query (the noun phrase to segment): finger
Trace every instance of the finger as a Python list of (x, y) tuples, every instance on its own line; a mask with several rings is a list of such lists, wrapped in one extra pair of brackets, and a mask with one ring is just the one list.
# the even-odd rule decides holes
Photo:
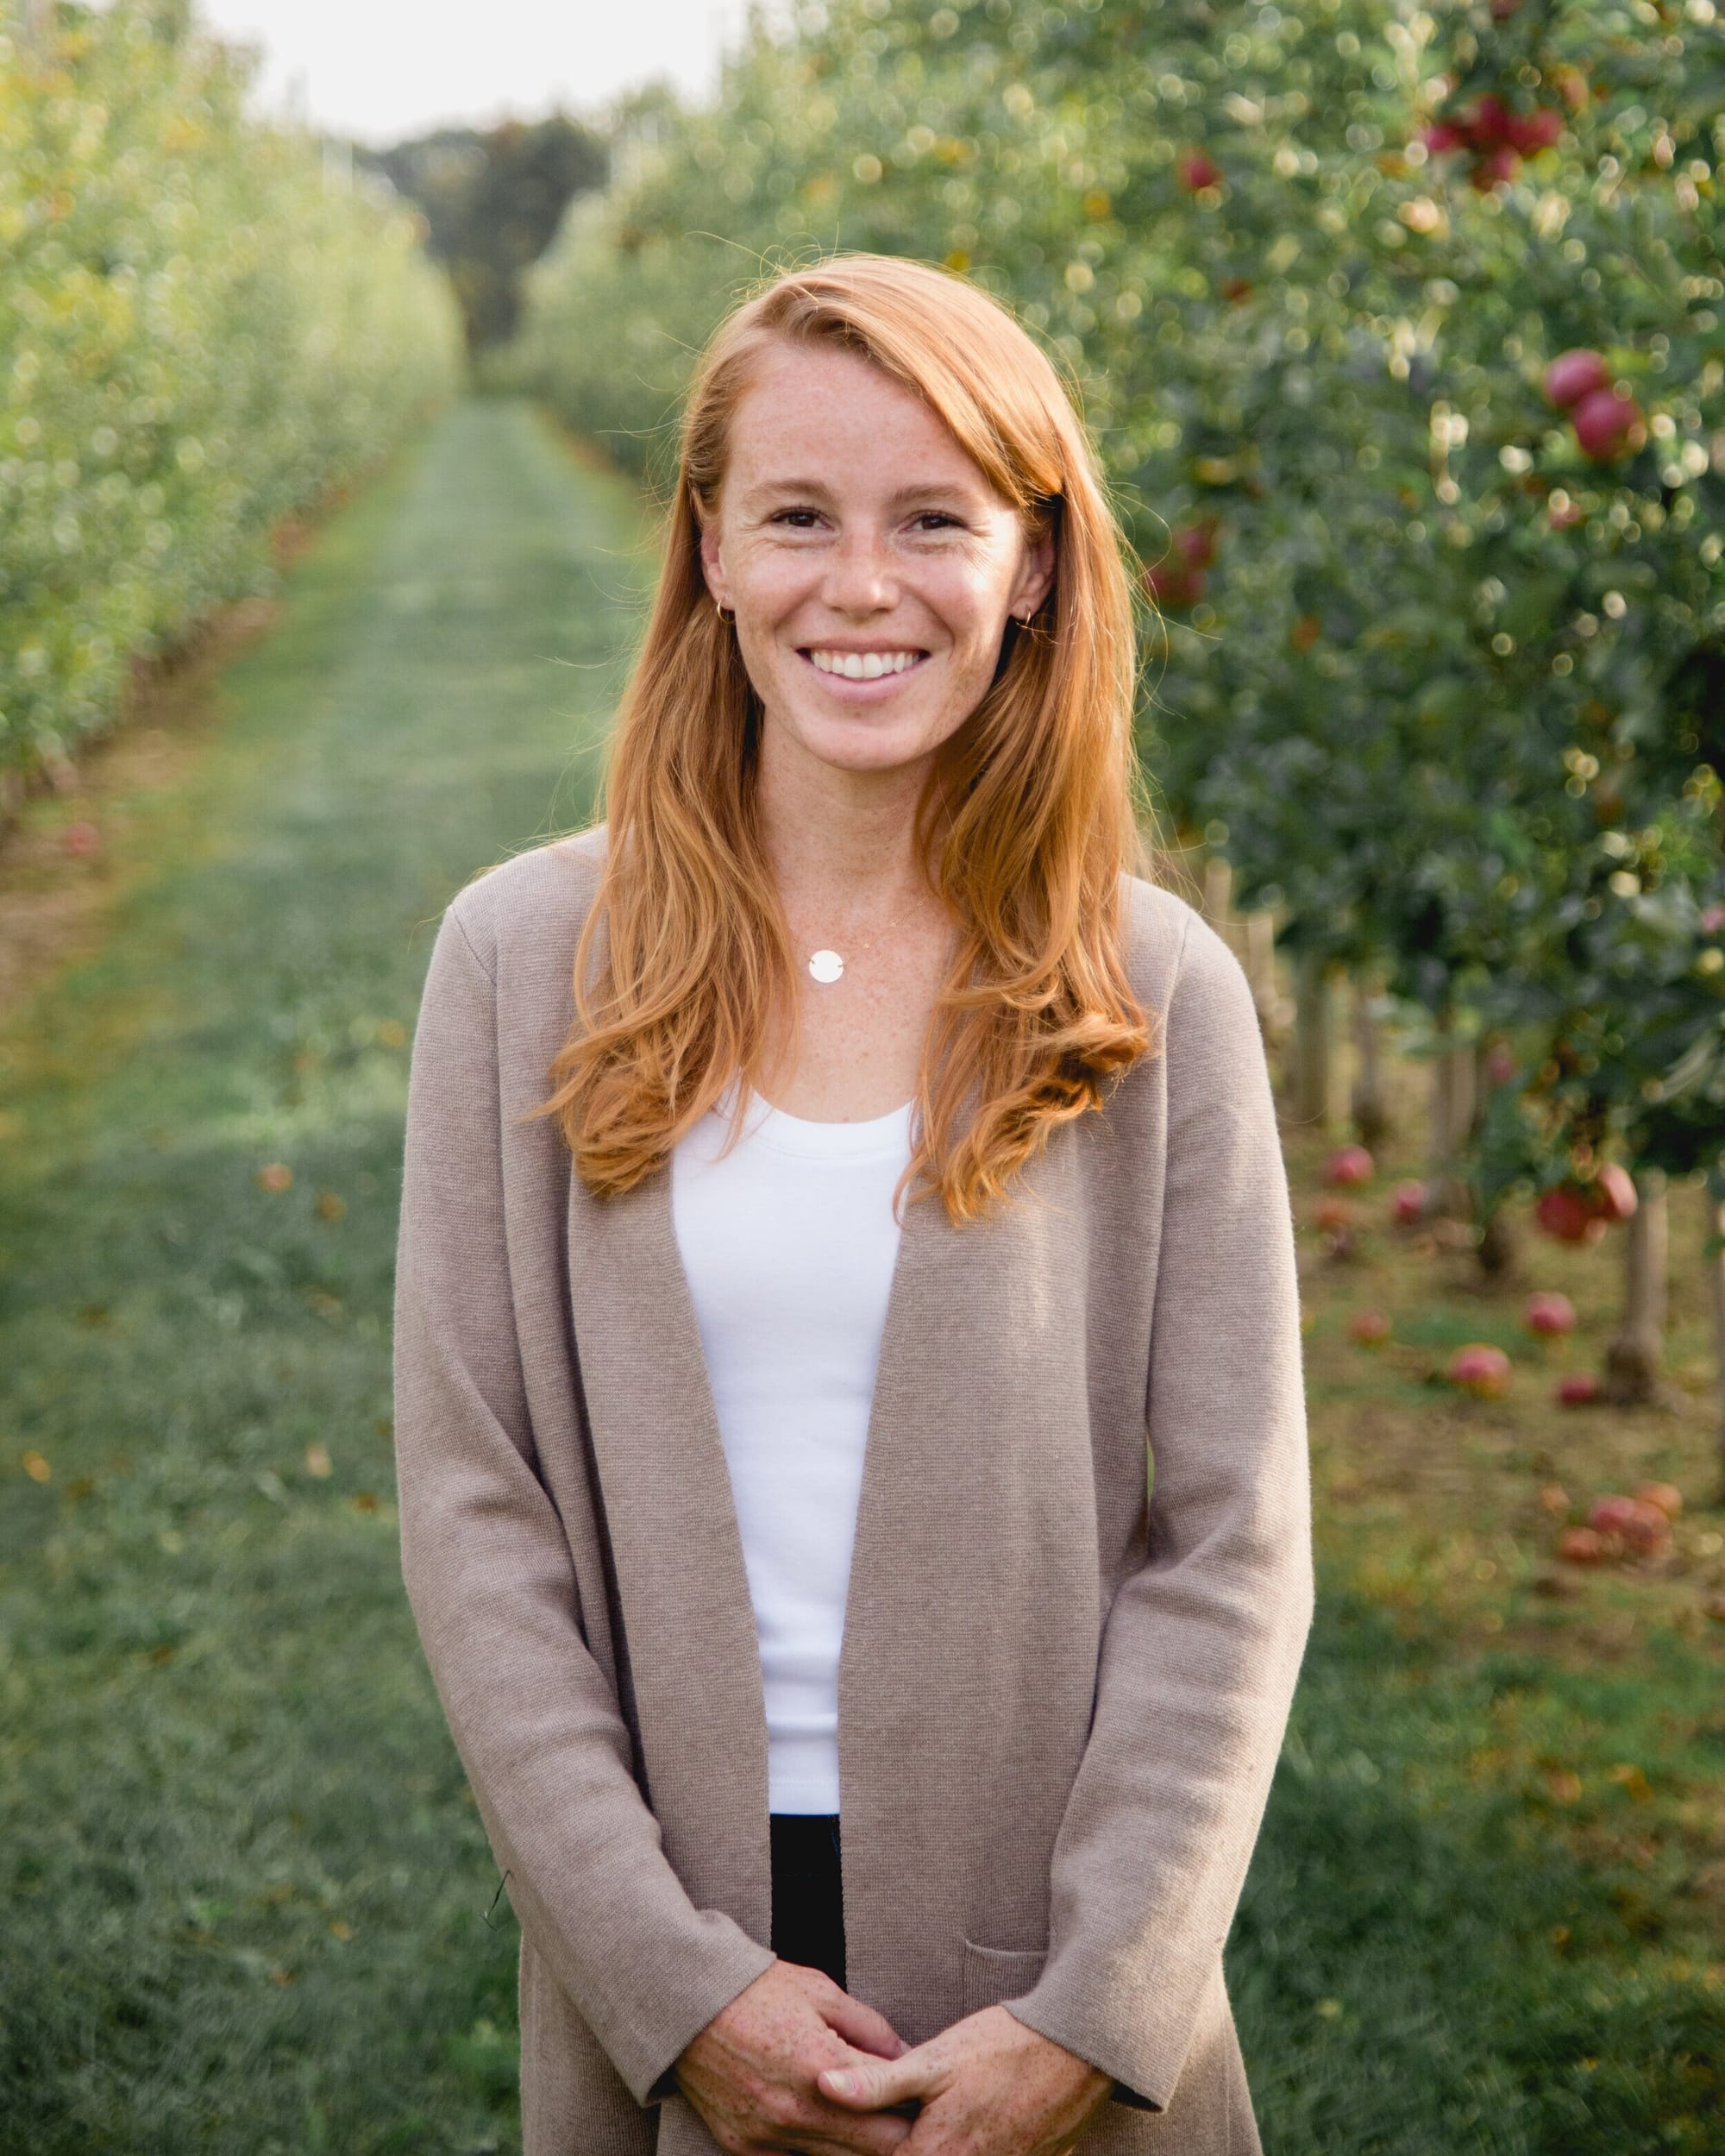
[(797, 2128), (796, 2147), (808, 2152), (808, 2156), (896, 2156), (912, 2129), (906, 2121), (893, 2115), (875, 2115), (853, 2118), (848, 2116), (829, 2127)]
[(874, 2111), (930, 2095), (938, 2084), (939, 2077), (925, 2047), (917, 2047), (892, 2060), (858, 2058), (841, 2066), (822, 2069), (816, 2084), (828, 2099), (850, 2109)]
[(888, 2060), (896, 2060), (910, 2049), (883, 2015), (861, 2001), (841, 1990), (832, 1997), (823, 2001), (819, 2010), (825, 2023), (854, 2048)]

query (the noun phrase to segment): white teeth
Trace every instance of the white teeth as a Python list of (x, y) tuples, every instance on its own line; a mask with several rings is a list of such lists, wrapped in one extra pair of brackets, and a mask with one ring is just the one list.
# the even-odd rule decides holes
[(850, 679), (875, 679), (885, 674), (902, 672), (916, 663), (920, 653), (912, 651), (888, 653), (869, 652), (862, 653), (812, 650), (808, 656), (818, 670)]

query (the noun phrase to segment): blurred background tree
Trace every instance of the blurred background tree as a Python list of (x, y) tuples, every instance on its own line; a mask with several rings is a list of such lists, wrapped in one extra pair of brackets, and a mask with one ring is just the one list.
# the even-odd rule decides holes
[(545, 251), (574, 197), (604, 186), (609, 172), (609, 148), (604, 135), (580, 121), (558, 114), (534, 123), (511, 121), (489, 129), (448, 129), (379, 151), (355, 148), (355, 162), (382, 173), (426, 218), (428, 252), (448, 270), (462, 315), (468, 351), (473, 355), (511, 338), (519, 323), (523, 273)]

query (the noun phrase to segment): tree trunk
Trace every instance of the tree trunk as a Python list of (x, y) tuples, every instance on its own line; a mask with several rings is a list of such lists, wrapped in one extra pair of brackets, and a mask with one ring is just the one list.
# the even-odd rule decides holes
[(1376, 1013), (1376, 984), (1358, 977), (1353, 984), (1352, 1017), (1357, 1062), (1351, 1101), (1352, 1117), (1358, 1136), (1367, 1146), (1376, 1145), (1388, 1132), (1389, 1124), (1384, 1091), (1379, 1024)]
[(1515, 1263), (1516, 1244), (1505, 1212), (1500, 1206), (1486, 1216), (1481, 1223), (1477, 1253), (1481, 1271), (1490, 1279), (1500, 1279), (1511, 1272)]
[(1704, 1215), (1707, 1229), (1703, 1249), (1709, 1287), (1719, 1418), (1717, 1434), (1720, 1499), (1725, 1503), (1725, 1204), (1709, 1197)]
[(1438, 1044), (1432, 1062), (1431, 1148), (1427, 1183), (1427, 1210), (1436, 1216), (1465, 1220), (1471, 1211), (1471, 1192), (1465, 1179), (1458, 1174), (1456, 1163), (1471, 1130), (1475, 1101), (1475, 1059), (1472, 1047), (1454, 1045), (1452, 1015), (1446, 1010), (1437, 1017)]
[(1275, 915), (1268, 909), (1260, 909), (1244, 917), (1245, 967), (1266, 1047), (1272, 1051), (1279, 1046), (1285, 1023), (1275, 958)]
[[(1515, 1269), (1516, 1245), (1508, 1215), (1500, 1204), (1481, 1219), (1476, 1253), (1482, 1273), (1491, 1280), (1502, 1280)], [(1490, 1047), (1483, 1036), (1475, 1047), (1472, 1075), (1472, 1106), (1466, 1136), (1471, 1141), (1483, 1128), (1495, 1084), (1490, 1072)]]
[(1605, 1395), (1615, 1405), (1647, 1405), (1656, 1401), (1665, 1317), (1669, 1242), (1667, 1191), (1664, 1173), (1647, 1168), (1636, 1179), (1639, 1203), (1636, 1211), (1625, 1224), (1625, 1300), (1619, 1332), (1608, 1348), (1605, 1379)]
[(1295, 1080), (1292, 1112), (1295, 1122), (1321, 1131), (1328, 1129), (1331, 1120), (1333, 993), (1327, 962), (1317, 954), (1302, 952), (1297, 966), (1295, 1034)]

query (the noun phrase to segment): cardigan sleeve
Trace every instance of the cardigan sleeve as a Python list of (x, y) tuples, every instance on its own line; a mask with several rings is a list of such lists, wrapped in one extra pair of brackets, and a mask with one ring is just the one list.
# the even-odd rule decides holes
[(1050, 1954), (1038, 1983), (1010, 2008), (1017, 2017), (1115, 2077), (1117, 2098), (1159, 2110), (1169, 2103), (1226, 1940), (1268, 1795), (1314, 1607), (1310, 1507), (1295, 1265), (1287, 1185), (1259, 1030), (1244, 974), (1223, 941), (1190, 915), (1165, 1018), (1166, 1165), (1146, 1402), (1152, 1479), (1145, 1558), (1119, 1590), (1104, 1626), (1093, 1725), (1057, 1838), (1051, 1870)]
[(404, 1570), (409, 1599), (436, 1688), (524, 1930), (640, 2103), (653, 2102), (685, 2046), (774, 1959), (727, 1915), (694, 1908), (662, 1851), (659, 1830), (633, 1775), (630, 1740), (612, 1685), (583, 1643), (573, 1560), (559, 1516), (538, 1473), (517, 1338), (505, 1233), (493, 984), (452, 909), (442, 922), (428, 976), (412, 1054), (395, 1298), (396, 1434)]

